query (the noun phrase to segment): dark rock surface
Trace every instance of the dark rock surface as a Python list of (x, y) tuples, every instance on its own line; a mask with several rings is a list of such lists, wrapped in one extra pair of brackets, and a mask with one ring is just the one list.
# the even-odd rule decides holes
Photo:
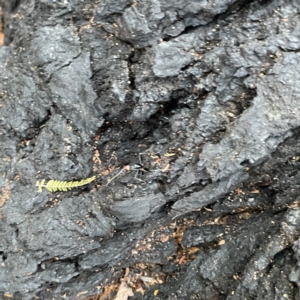
[[(98, 295), (115, 297), (121, 280), (134, 293), (129, 299), (268, 299), (300, 299), (300, 105), (300, 2), (295, 0), (244, 1), (240, 0), (207, 1), (203, 0), (101, 0), (26, 0), (14, 1), (0, 0), (5, 45), (0, 48), (0, 299), (87, 299)], [(97, 175), (96, 182), (67, 192), (39, 193), (34, 184), (40, 179), (68, 181), (85, 179)]]

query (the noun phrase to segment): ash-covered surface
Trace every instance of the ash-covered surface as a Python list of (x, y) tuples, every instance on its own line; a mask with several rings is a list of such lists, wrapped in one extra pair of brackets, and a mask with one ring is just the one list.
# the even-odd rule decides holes
[[(15, 1), (0, 0), (4, 45), (0, 50), (0, 299), (85, 299), (99, 295), (122, 299), (174, 299), (271, 299), (300, 299), (300, 294), (300, 43), (300, 2), (293, 0), (245, 1), (106, 0), (98, 1), (29, 0)], [(69, 181), (85, 179), (97, 175), (96, 182), (67, 192), (39, 193), (35, 185), (38, 179)]]

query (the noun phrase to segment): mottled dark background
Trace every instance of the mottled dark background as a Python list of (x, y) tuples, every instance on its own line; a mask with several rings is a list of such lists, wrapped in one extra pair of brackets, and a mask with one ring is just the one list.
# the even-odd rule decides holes
[[(296, 0), (214, 0), (84, 0), (0, 0), (1, 14), (0, 27), (4, 44), (0, 49), (0, 299), (138, 299), (265, 300), (300, 299), (300, 197), (300, 2)], [(37, 192), (36, 181), (42, 179), (68, 181), (85, 179), (97, 175), (96, 182), (67, 192)]]

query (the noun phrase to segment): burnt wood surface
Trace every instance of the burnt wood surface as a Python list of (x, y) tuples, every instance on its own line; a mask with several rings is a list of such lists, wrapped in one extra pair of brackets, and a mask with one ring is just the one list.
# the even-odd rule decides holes
[[(202, 0), (18, 0), (12, 1), (0, 0), (2, 29), (5, 39), (0, 51), (0, 299), (187, 299), (219, 300), (260, 299), (300, 299), (300, 197), (300, 3), (296, 0), (243, 1), (233, 0), (212, 1)], [(45, 189), (40, 193), (35, 185), (39, 180), (79, 181), (95, 175), (97, 180), (87, 185), (64, 192), (50, 193)]]

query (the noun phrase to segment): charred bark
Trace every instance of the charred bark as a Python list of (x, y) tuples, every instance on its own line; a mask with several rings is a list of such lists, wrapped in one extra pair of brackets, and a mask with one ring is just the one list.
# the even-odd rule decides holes
[[(300, 184), (300, 67), (300, 4), (293, 0), (247, 1), (138, 0), (66, 1), (40, 0), (0, 1), (5, 42), (0, 52), (0, 298), (29, 299), (86, 299), (98, 294), (119, 292), (117, 299), (276, 299), (299, 299), (300, 273)], [(39, 192), (35, 185), (39, 180), (80, 181), (94, 175), (98, 178), (94, 183), (65, 192)]]

